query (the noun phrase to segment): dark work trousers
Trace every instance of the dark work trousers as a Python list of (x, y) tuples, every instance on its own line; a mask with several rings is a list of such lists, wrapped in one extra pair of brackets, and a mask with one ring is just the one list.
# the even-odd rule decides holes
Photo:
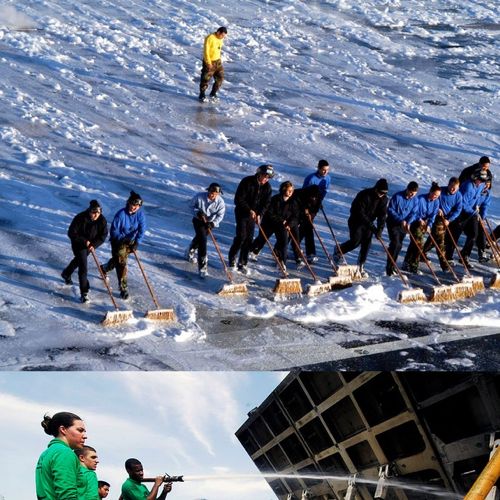
[(128, 282), (127, 277), (128, 271), (127, 267), (128, 257), (132, 251), (128, 243), (120, 241), (111, 241), (112, 257), (103, 268), (106, 273), (107, 273), (116, 268), (116, 272), (120, 290), (120, 291), (128, 290)]
[(190, 244), (190, 249), (198, 249), (198, 268), (200, 269), (207, 264), (207, 243), (208, 231), (206, 226), (204, 222), (197, 218), (193, 218), (192, 221), (195, 232), (195, 235)]
[(205, 93), (206, 90), (212, 77), (214, 78), (214, 83), (211, 92), (212, 96), (218, 91), (222, 84), (224, 80), (224, 69), (220, 59), (216, 61), (213, 61), (211, 69), (210, 70), (204, 61), (203, 63), (200, 81), (200, 93)]
[(255, 221), (250, 216), (242, 217), (236, 216), (236, 234), (231, 247), (230, 247), (228, 259), (230, 263), (236, 260), (236, 257), (239, 251), (238, 265), (242, 265), (246, 266), (248, 262), (248, 254), (252, 244), (255, 227)]
[(307, 256), (316, 255), (315, 236), (313, 226), (311, 222), (308, 218), (301, 219), (299, 230), (299, 241), (305, 240), (305, 250)]
[[(272, 223), (269, 218), (264, 217), (261, 224), (262, 230), (268, 240), (274, 234), (275, 228), (275, 224)], [(254, 253), (258, 254), (262, 249), (266, 243), (264, 236), (260, 230), (257, 236), (253, 241), (251, 245), (251, 249)]]
[[(446, 231), (446, 227), (444, 222), (441, 217), (435, 220), (433, 225), (431, 234), (438, 247), (436, 251), (440, 264), (442, 270), (446, 271), (448, 270), (448, 266), (446, 262), (446, 252), (445, 247)], [(434, 245), (430, 237), (428, 237), (423, 246), (423, 250), (426, 255), (432, 249)]]
[(414, 273), (418, 272), (419, 265), (421, 257), (421, 251), (423, 251), (424, 238), (426, 234), (426, 226), (421, 224), (420, 221), (414, 221), (410, 226), (410, 230), (413, 237), (407, 249), (405, 256), (404, 262), (408, 267), (410, 272)]
[[(397, 222), (393, 222), (387, 221), (387, 230), (390, 242), (389, 245), (388, 250), (394, 261), (397, 262), (397, 259), (401, 251), (406, 234), (406, 230), (401, 226), (401, 223)], [(387, 260), (386, 269), (387, 274), (390, 274), (395, 271), (394, 267), (391, 261), (388, 256)]]
[(366, 261), (369, 249), (370, 249), (372, 237), (372, 231), (365, 225), (362, 224), (349, 218), (348, 223), (350, 239), (340, 245), (340, 250), (343, 254), (347, 253), (360, 246), (360, 249), (358, 259), (358, 265), (363, 265)]
[(462, 219), (463, 231), (466, 236), (466, 240), (462, 248), (461, 252), (463, 256), (468, 258), (471, 254), (475, 242), (476, 242), (478, 235), (479, 223), (476, 215), (463, 214), (459, 217)]
[(80, 292), (82, 295), (89, 292), (89, 282), (87, 277), (88, 269), (88, 265), (87, 258), (89, 254), (89, 250), (86, 248), (82, 249), (80, 248), (76, 248), (72, 246), (74, 257), (65, 269), (64, 268), (63, 274), (69, 276), (78, 268), (78, 273)]

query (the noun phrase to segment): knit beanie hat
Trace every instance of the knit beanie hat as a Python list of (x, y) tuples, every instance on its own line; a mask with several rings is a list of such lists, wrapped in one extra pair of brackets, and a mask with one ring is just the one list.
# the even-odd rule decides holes
[(97, 213), (102, 211), (101, 207), (98, 201), (96, 200), (91, 200), (89, 204), (89, 212), (93, 213)]
[(382, 193), (387, 193), (389, 189), (387, 180), (385, 178), (381, 178), (376, 182), (375, 186), (374, 186), (376, 190)]

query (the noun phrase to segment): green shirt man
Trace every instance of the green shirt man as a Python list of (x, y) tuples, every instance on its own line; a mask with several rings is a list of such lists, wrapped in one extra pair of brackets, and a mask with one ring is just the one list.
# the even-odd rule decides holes
[(95, 472), (97, 465), (99, 462), (96, 450), (89, 446), (86, 445), (81, 448), (75, 449), (74, 451), (80, 463), (79, 475), (77, 483), (78, 497), (79, 500), (100, 500), (98, 492), (98, 480)]
[(122, 484), (121, 496), (122, 500), (164, 500), (172, 488), (172, 483), (166, 483), (164, 484), (162, 492), (158, 495), (159, 489), (163, 482), (164, 476), (157, 476), (150, 492), (145, 485), (140, 482), (144, 476), (143, 467), (140, 461), (134, 458), (126, 459), (125, 465), (129, 478)]

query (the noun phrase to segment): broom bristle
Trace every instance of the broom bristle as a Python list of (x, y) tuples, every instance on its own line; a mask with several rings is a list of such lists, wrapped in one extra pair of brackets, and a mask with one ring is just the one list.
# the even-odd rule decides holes
[(449, 285), (443, 285), (441, 286), (433, 287), (432, 290), (431, 295), (429, 300), (432, 302), (446, 302), (456, 300), (454, 291), (453, 286)]
[(476, 295), (476, 290), (474, 288), (472, 283), (462, 282), (463, 283), (458, 283), (454, 285), (455, 293), (457, 296), (457, 298), (470, 298)]
[(355, 279), (356, 276), (359, 276), (359, 270), (358, 266), (350, 265), (339, 265), (336, 272), (337, 272), (337, 276), (345, 276), (350, 278)]
[(280, 295), (287, 295), (302, 294), (302, 288), (301, 284), (300, 279), (297, 278), (293, 279), (277, 279), (273, 291), (274, 293)]
[(495, 273), (492, 278), (489, 284), (489, 287), (492, 288), (500, 288), (500, 277), (499, 273)]
[(145, 318), (153, 320), (168, 321), (175, 321), (175, 315), (173, 309), (159, 309), (155, 310), (146, 311)]
[(422, 289), (415, 288), (410, 290), (404, 290), (399, 292), (398, 302), (403, 303), (407, 303), (427, 301), (427, 298)]
[(223, 296), (230, 295), (248, 295), (248, 291), (247, 286), (244, 282), (239, 284), (227, 284), (223, 285), (222, 289), (218, 292), (218, 294)]
[(105, 316), (101, 323), (104, 326), (111, 326), (125, 322), (134, 317), (132, 311), (108, 311)]
[(308, 286), (307, 293), (308, 296), (316, 296), (321, 294), (330, 292), (332, 289), (330, 283), (324, 283), (319, 284), (313, 284)]
[(329, 284), (332, 290), (333, 289), (341, 289), (346, 288), (352, 286), (352, 279), (348, 276), (331, 276), (329, 279)]

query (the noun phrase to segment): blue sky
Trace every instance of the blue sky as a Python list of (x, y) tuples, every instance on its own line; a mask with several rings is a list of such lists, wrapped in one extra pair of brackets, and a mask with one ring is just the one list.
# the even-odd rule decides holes
[(135, 457), (143, 462), (145, 474), (152, 476), (166, 472), (172, 475), (185, 474), (186, 483), (176, 484), (169, 498), (173, 500), (235, 500), (270, 500), (276, 498), (265, 481), (259, 478), (228, 479), (230, 475), (250, 475), (259, 473), (233, 434), (245, 420), (248, 411), (260, 404), (285, 375), (275, 372), (122, 372), (104, 373), (94, 372), (40, 373), (4, 373), (0, 375), (0, 424), (2, 481), (0, 485), (0, 495), (9, 500), (34, 498), (34, 465), (50, 439), (42, 430), (40, 423), (45, 412), (70, 411), (77, 413), (86, 423), (89, 444), (97, 449), (100, 460), (97, 471), (98, 477), (109, 481), (112, 486), (110, 499), (118, 499), (121, 483), (127, 478), (122, 464), (126, 458)]

